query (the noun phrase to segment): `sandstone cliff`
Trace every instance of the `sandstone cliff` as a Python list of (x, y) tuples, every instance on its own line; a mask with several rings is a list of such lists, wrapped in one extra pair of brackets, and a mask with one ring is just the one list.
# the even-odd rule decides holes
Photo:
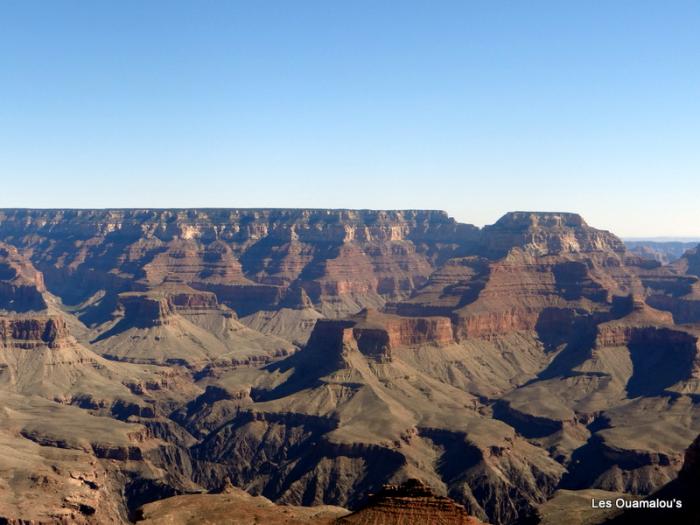
[[(597, 490), (644, 497), (675, 478), (681, 467), (684, 449), (700, 431), (700, 374), (697, 325), (700, 283), (692, 252), (669, 267), (629, 253), (614, 234), (590, 227), (578, 214), (517, 211), (480, 230), (433, 211), (271, 210), (0, 210), (0, 342), (1, 448), (0, 516), (10, 519), (124, 522), (139, 505), (184, 492), (211, 492), (227, 480), (279, 503), (298, 505), (340, 504), (357, 511), (385, 485), (419, 477), (438, 496), (389, 494), (364, 515), (414, 520), (426, 508), (464, 518), (448, 497), (478, 519), (503, 525), (528, 518), (558, 491)], [(213, 493), (176, 499), (185, 513), (205, 505), (230, 505)], [(152, 518), (169, 519), (162, 504), (154, 504)]]
[[(220, 301), (232, 307), (241, 315), (274, 306), (284, 300), (288, 289), (302, 288), (326, 316), (353, 313), (367, 306), (382, 306), (385, 300), (403, 297), (425, 281), (434, 268), (437, 259), (458, 248), (472, 245), (478, 236), (478, 228), (457, 223), (443, 212), (418, 211), (264, 210), (7, 210), (0, 212), (0, 237), (34, 254), (33, 261), (65, 302), (81, 303), (101, 290), (111, 293), (142, 289), (172, 279), (217, 293)], [(73, 247), (64, 240), (76, 237), (76, 243)]]
[(429, 523), (437, 525), (480, 525), (481, 521), (469, 515), (463, 506), (457, 504), (449, 498), (437, 495), (427, 486), (415, 479), (411, 479), (400, 485), (386, 485), (376, 494), (371, 496), (366, 506), (358, 511), (337, 520), (338, 525), (361, 524), (384, 525), (405, 525), (423, 523)]

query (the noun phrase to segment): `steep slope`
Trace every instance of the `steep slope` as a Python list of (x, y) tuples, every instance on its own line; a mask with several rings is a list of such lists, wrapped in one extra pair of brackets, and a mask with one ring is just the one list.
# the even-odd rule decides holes
[(675, 266), (684, 273), (698, 277), (700, 277), (700, 245), (688, 250), (678, 261)]
[(0, 242), (0, 310), (21, 312), (45, 310), (48, 306), (43, 296), (46, 291), (42, 274), (35, 269), (25, 258), (20, 255), (17, 249), (12, 246)]
[[(237, 484), (281, 502), (306, 505), (327, 502), (353, 507), (359, 504), (364, 493), (378, 490), (385, 483), (418, 476), (467, 506), (469, 512), (505, 524), (536, 503), (544, 500), (563, 472), (560, 466), (540, 450), (516, 436), (507, 425), (481, 416), (477, 399), (464, 391), (435, 379), (404, 361), (402, 356), (449, 325), (449, 320), (400, 318), (366, 311), (350, 321), (319, 321), (306, 347), (293, 356), (255, 372), (248, 369), (229, 373), (214, 381), (206, 379), (207, 393), (174, 418), (202, 441), (193, 450), (199, 464), (198, 482), (212, 487), (229, 477)], [(449, 344), (449, 331), (432, 345)]]
[(167, 444), (155, 435), (167, 435), (170, 425), (164, 416), (170, 408), (199, 393), (189, 379), (175, 371), (108, 361), (87, 348), (71, 334), (72, 327), (82, 327), (81, 323), (59, 307), (60, 303), (44, 289), (42, 276), (20, 254), (10, 248), (5, 251), (6, 270), (0, 283), (4, 308), (0, 314), (0, 459), (0, 521), (23, 523), (30, 519), (40, 523), (126, 523), (130, 501), (141, 497), (132, 486), (151, 487), (147, 492), (157, 496), (164, 491), (188, 490), (195, 485), (182, 472), (187, 469), (187, 456), (175, 459), (187, 445), (186, 435)]
[(673, 265), (642, 274), (643, 281), (648, 288), (648, 295), (647, 302), (655, 308), (671, 312), (676, 323), (684, 324), (689, 323), (700, 323), (700, 256), (697, 248), (687, 252), (677, 261)]
[(101, 405), (120, 399), (132, 401), (136, 399), (126, 384), (135, 384), (142, 382), (156, 381), (156, 373), (135, 367), (126, 368), (101, 358), (80, 345), (68, 332), (65, 322), (61, 318), (39, 316), (27, 317), (0, 317), (0, 389), (69, 402), (86, 402)]
[(698, 436), (686, 451), (683, 466), (678, 477), (642, 501), (638, 502), (636, 507), (629, 506), (626, 510), (606, 523), (613, 525), (642, 525), (662, 523), (672, 523), (680, 525), (690, 525), (700, 522), (700, 505), (697, 498), (697, 488), (700, 481), (700, 465), (698, 461), (700, 454), (700, 436)]
[(147, 292), (130, 292), (119, 294), (118, 307), (114, 320), (100, 327), (101, 331), (93, 341), (93, 349), (106, 357), (114, 360), (161, 365), (181, 365), (199, 369), (211, 364), (226, 366), (264, 362), (290, 354), (296, 349), (291, 343), (271, 335), (265, 335), (244, 326), (237, 320), (234, 312), (219, 305), (215, 295), (210, 292), (199, 292), (181, 285), (170, 285)]
[(68, 304), (81, 304), (100, 294), (109, 297), (125, 291), (142, 291), (169, 281), (176, 281), (216, 293), (219, 301), (244, 316), (259, 310), (273, 310), (292, 301), (302, 288), (322, 313), (334, 316), (356, 312), (365, 307), (380, 307), (385, 301), (405, 297), (426, 280), (443, 254), (472, 245), (478, 236), (478, 228), (457, 223), (443, 212), (430, 211), (312, 210), (204, 210), (0, 210), (0, 238), (31, 253), (33, 262), (45, 275), (49, 288)]
[(26, 523), (32, 520), (37, 523), (128, 523), (128, 508), (145, 498), (154, 498), (198, 489), (169, 462), (177, 455), (177, 448), (153, 436), (147, 425), (120, 421), (110, 417), (98, 416), (80, 408), (60, 404), (37, 397), (1, 391), (2, 403), (0, 410), (0, 523)]
[(535, 380), (511, 392), (498, 401), (494, 415), (511, 425), (533, 442), (549, 449), (569, 469), (560, 486), (577, 490), (588, 487), (612, 491), (648, 494), (675, 476), (679, 468), (682, 452), (693, 435), (700, 430), (697, 410), (694, 400), (698, 393), (698, 333), (674, 327), (670, 316), (638, 303), (632, 313), (619, 319), (598, 325), (593, 346), (577, 348), (565, 353)]
[(480, 251), (489, 258), (474, 256), (451, 260), (408, 300), (393, 307), (400, 313), (433, 312), (453, 316), (457, 337), (489, 337), (511, 332), (544, 329), (540, 324), (562, 321), (579, 311), (590, 314), (609, 311), (614, 298), (643, 293), (643, 288), (635, 274), (624, 267), (624, 244), (612, 234), (591, 228), (576, 214), (508, 213), (495, 224), (483, 230)]
[(324, 318), (323, 314), (312, 308), (283, 308), (273, 311), (258, 311), (241, 319), (241, 323), (258, 332), (282, 338), (299, 346), (306, 344), (317, 321)]
[(36, 395), (66, 403), (81, 403), (104, 408), (129, 405), (152, 412), (152, 408), (133, 394), (134, 389), (144, 390), (143, 385), (151, 385), (151, 389), (159, 389), (174, 377), (170, 372), (114, 363), (102, 358), (86, 347), (71, 334), (75, 326), (81, 332), (86, 329), (68, 313), (60, 309), (58, 303), (45, 289), (42, 274), (13, 248), (5, 247), (3, 259), (6, 270), (0, 281), (1, 297), (6, 307), (0, 313), (0, 390), (29, 395)]
[(407, 525), (421, 523), (430, 523), (436, 525), (481, 525), (481, 521), (468, 515), (463, 506), (457, 504), (449, 498), (435, 495), (431, 489), (418, 480), (413, 479), (407, 481), (400, 485), (385, 485), (380, 492), (372, 496), (365, 507), (345, 517), (338, 519), (338, 525), (362, 524), (383, 525)]
[[(242, 489), (288, 505), (338, 504), (358, 511), (386, 484), (418, 478), (438, 495), (423, 496), (442, 510), (464, 516), (442, 497), (452, 498), (478, 519), (504, 525), (535, 516), (535, 509), (558, 508), (590, 489), (636, 497), (652, 493), (678, 475), (684, 450), (700, 429), (700, 365), (697, 299), (700, 284), (693, 251), (669, 267), (630, 253), (614, 234), (590, 227), (578, 214), (516, 211), (480, 230), (433, 211), (271, 210), (0, 210), (0, 386), (8, 429), (0, 431), (6, 454), (0, 490), (0, 517), (85, 520), (111, 512), (117, 522), (144, 502), (184, 492), (216, 489), (229, 479)], [(198, 494), (173, 500), (186, 516), (209, 504), (214, 515), (237, 502), (255, 514), (268, 503), (212, 494)], [(364, 515), (376, 521), (416, 519), (425, 508), (396, 494), (388, 496)], [(72, 460), (89, 484), (59, 475)], [(151, 505), (152, 519), (176, 519), (162, 504)], [(43, 485), (50, 486), (45, 506), (29, 507)], [(98, 498), (90, 500), (94, 476), (105, 478)], [(27, 461), (17, 465), (9, 452), (15, 445)], [(32, 478), (31, 465), (46, 478)]]

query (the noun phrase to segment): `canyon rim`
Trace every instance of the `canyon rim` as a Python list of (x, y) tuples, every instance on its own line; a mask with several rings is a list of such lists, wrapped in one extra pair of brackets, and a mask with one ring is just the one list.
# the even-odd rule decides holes
[[(442, 523), (555, 523), (565, 511), (570, 523), (590, 498), (644, 498), (689, 483), (697, 444), (688, 449), (700, 432), (700, 268), (697, 248), (669, 263), (628, 248), (615, 234), (591, 227), (576, 213), (512, 212), (485, 228), (459, 223), (441, 211), (300, 209), (5, 209), (0, 212), (0, 518), (7, 523), (67, 523), (190, 522), (211, 512), (211, 523), (248, 518), (274, 523), (417, 523), (432, 515)], [(585, 523), (622, 518), (601, 512)]]

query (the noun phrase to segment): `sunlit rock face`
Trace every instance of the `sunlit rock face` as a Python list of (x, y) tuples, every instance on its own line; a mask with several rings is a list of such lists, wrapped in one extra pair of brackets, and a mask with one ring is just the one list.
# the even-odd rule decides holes
[(234, 308), (241, 316), (278, 305), (299, 306), (300, 290), (326, 315), (338, 316), (356, 312), (366, 307), (382, 307), (386, 301), (404, 298), (425, 282), (440, 260), (456, 250), (472, 249), (480, 231), (472, 226), (457, 223), (442, 211), (278, 210), (55, 210), (51, 211), (7, 210), (0, 212), (0, 235), (33, 254), (34, 264), (44, 272), (53, 289), (68, 302), (82, 302), (101, 290), (111, 293), (142, 290), (170, 282), (178, 282), (215, 293), (220, 302)]
[(233, 500), (206, 493), (231, 483), (263, 497), (252, 502), (240, 494), (234, 499), (254, 513), (257, 503), (294, 505), (294, 517), (311, 516), (298, 505), (341, 505), (324, 518), (371, 519), (415, 521), (434, 511), (469, 524), (477, 520), (498, 524), (522, 523), (561, 491), (594, 490), (645, 496), (677, 477), (685, 450), (700, 431), (699, 283), (693, 250), (670, 266), (629, 252), (615, 235), (591, 227), (576, 213), (512, 212), (485, 229), (463, 224), (436, 210), (167, 210), (0, 210), (0, 478), (10, 485), (0, 485), (0, 520), (124, 523), (136, 516), (169, 515), (163, 497), (196, 493), (201, 497), (176, 496), (171, 500), (192, 509), (209, 501), (222, 513)]

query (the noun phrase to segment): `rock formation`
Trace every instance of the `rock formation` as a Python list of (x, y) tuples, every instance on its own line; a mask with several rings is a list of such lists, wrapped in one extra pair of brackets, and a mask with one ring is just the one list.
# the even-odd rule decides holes
[(37, 272), (27, 260), (19, 255), (17, 248), (0, 242), (0, 310), (6, 310), (22, 312), (31, 311), (40, 311), (46, 309), (47, 305), (42, 295), (46, 290), (41, 273)]
[(429, 523), (437, 525), (478, 525), (483, 523), (467, 513), (463, 506), (457, 504), (449, 498), (442, 496), (438, 496), (427, 486), (418, 480), (412, 479), (400, 485), (386, 485), (376, 494), (371, 496), (367, 504), (361, 509), (345, 517), (341, 517), (336, 521), (340, 525), (361, 524), (384, 525), (404, 525), (423, 523)]
[(138, 510), (136, 522), (143, 525), (183, 525), (192, 523), (218, 525), (332, 525), (337, 522), (337, 517), (345, 515), (348, 511), (339, 507), (327, 506), (305, 507), (276, 505), (264, 496), (252, 496), (230, 484), (222, 490), (215, 493), (183, 495), (168, 498), (147, 504)]
[(183, 285), (158, 286), (149, 292), (127, 292), (119, 294), (114, 318), (93, 340), (93, 347), (97, 352), (110, 359), (135, 363), (152, 364), (173, 364), (199, 369), (214, 363), (225, 366), (267, 362), (294, 352), (295, 348), (291, 343), (271, 335), (264, 335), (241, 324), (232, 310), (218, 304), (216, 295), (211, 292), (197, 291)]
[[(0, 224), (0, 521), (126, 523), (143, 504), (142, 517), (156, 522), (204, 509), (216, 517), (233, 505), (271, 521), (280, 512), (272, 503), (236, 492), (213, 494), (227, 480), (251, 493), (283, 505), (342, 505), (354, 513), (343, 519), (391, 523), (419, 519), (426, 510), (464, 522), (517, 523), (579, 498), (582, 489), (642, 498), (673, 482), (681, 469), (684, 451), (700, 430), (700, 275), (696, 249), (669, 265), (632, 252), (612, 233), (590, 227), (575, 213), (513, 212), (483, 229), (459, 223), (438, 211), (276, 210), (191, 210), (1, 210)], [(335, 519), (336, 515), (289, 507), (285, 519)], [(427, 486), (397, 487), (408, 478), (420, 478)]]

